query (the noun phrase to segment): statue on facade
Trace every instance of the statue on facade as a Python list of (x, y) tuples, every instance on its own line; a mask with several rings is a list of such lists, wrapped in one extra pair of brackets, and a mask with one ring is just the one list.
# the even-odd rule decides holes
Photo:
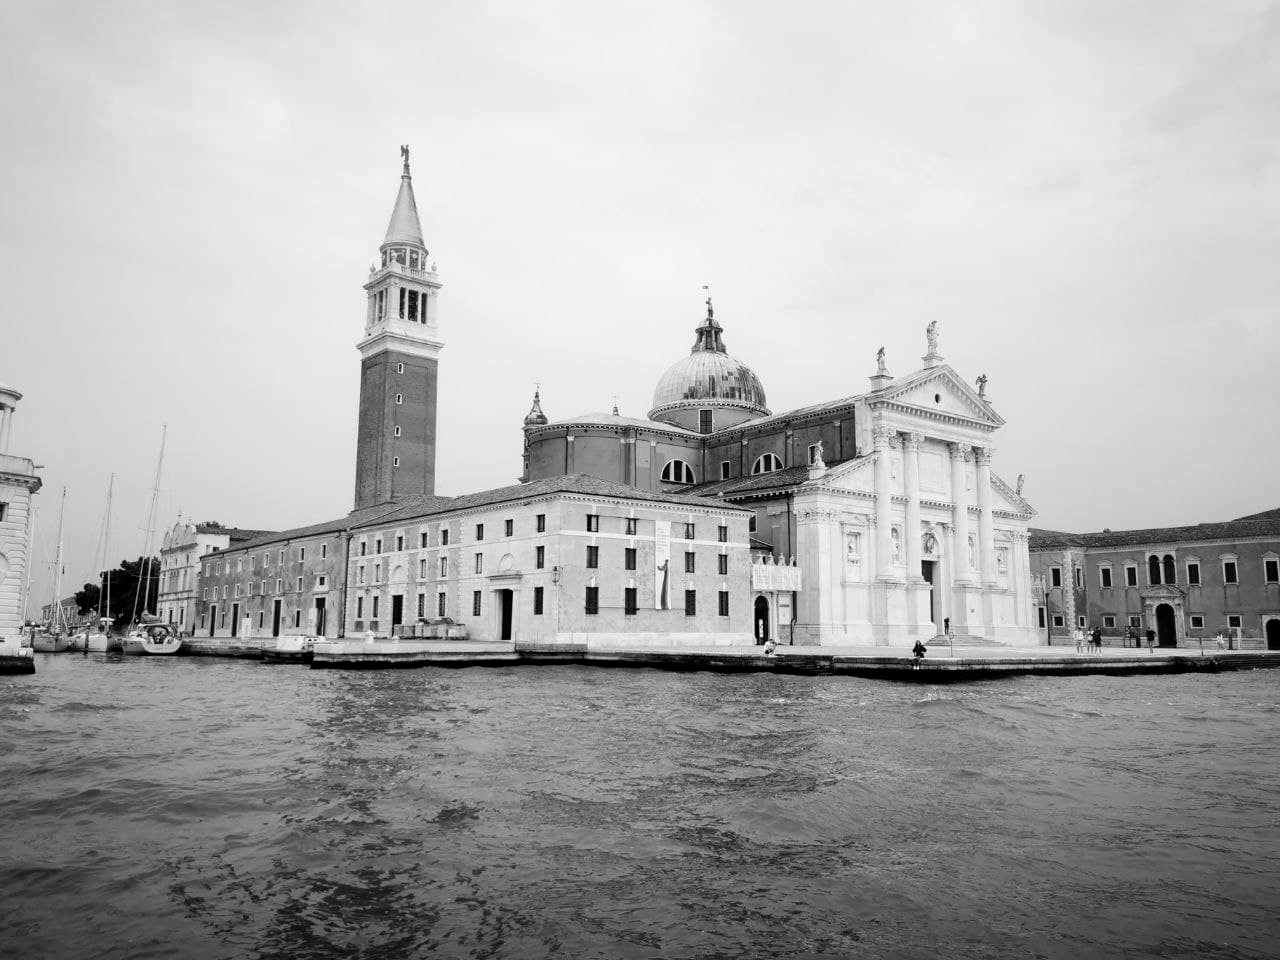
[(886, 351), (884, 346), (880, 346), (876, 353), (877, 371), (877, 376), (884, 376), (888, 374), (885, 359), (885, 355)]
[(926, 335), (929, 355), (936, 355), (938, 352), (938, 343), (939, 339), (938, 330), (938, 322), (935, 319), (926, 326)]
[(987, 375), (984, 373), (977, 378), (976, 383), (978, 390), (978, 395), (980, 399), (985, 399), (985, 395), (988, 379)]
[(818, 440), (815, 446), (814, 457), (811, 466), (817, 469), (826, 470), (826, 465), (824, 459), (824, 445), (822, 440)]
[(1025, 481), (1025, 474), (1021, 473), (1017, 477), (1015, 493), (1021, 497)]
[(902, 555), (902, 538), (901, 531), (896, 527), (891, 528), (892, 556), (892, 560), (894, 564), (900, 564), (903, 562)]

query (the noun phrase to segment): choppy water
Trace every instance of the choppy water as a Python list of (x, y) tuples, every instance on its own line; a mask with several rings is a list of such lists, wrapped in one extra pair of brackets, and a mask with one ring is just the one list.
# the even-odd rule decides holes
[(1276, 957), (1280, 898), (1280, 671), (1142, 678), (1044, 678), (933, 688), (831, 677), (731, 676), (557, 667), (346, 673), (208, 659), (115, 659), (43, 656), (36, 677), (0, 677), (0, 955), (30, 957), (919, 957)]

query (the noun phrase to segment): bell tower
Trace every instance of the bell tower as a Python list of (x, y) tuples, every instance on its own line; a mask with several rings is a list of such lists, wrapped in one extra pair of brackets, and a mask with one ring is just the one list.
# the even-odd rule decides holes
[(434, 494), (436, 441), (438, 356), (444, 344), (439, 334), (437, 297), (442, 285), (423, 239), (411, 178), (408, 146), (401, 146), (403, 169), (398, 193), (380, 253), (380, 265), (373, 265), (364, 288), (367, 293), (367, 312), (364, 336), (356, 345), (361, 355), (361, 368), (354, 505), (356, 510), (412, 496)]

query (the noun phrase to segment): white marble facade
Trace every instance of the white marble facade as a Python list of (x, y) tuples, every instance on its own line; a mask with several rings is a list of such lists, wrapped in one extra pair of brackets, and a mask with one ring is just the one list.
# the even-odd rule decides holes
[(22, 395), (15, 390), (0, 385), (0, 643), (18, 644), (24, 617), (25, 598), (32, 516), (32, 498), (41, 485), (33, 460), (10, 454), (15, 408)]
[(796, 643), (906, 645), (950, 631), (956, 641), (1028, 645), (1041, 642), (1031, 597), (1027, 530), (1035, 510), (992, 471), (992, 438), (1003, 422), (979, 390), (975, 390), (930, 351), (924, 370), (895, 381), (881, 370), (860, 407), (864, 455), (828, 469), (819, 462), (794, 497), (798, 554), (804, 586), (797, 598)]

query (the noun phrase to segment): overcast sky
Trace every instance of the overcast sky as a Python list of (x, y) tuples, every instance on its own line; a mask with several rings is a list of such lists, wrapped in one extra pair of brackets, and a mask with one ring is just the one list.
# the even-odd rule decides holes
[[(551, 418), (608, 408), (616, 392), (624, 414), (644, 415), (660, 372), (689, 350), (710, 280), (729, 350), (759, 372), (774, 412), (864, 390), (881, 343), (896, 375), (918, 368), (928, 321), (939, 320), (945, 357), (968, 380), (987, 372), (990, 396), (1008, 423), (997, 439), (996, 470), (1012, 482), (1020, 472), (1043, 527), (1094, 529), (1213, 521), (1280, 505), (1277, 360), (1280, 356), (1280, 7), (1263, 1), (1031, 2), (647, 3), (5, 3), (0, 10), (4, 72), (0, 380), (24, 391), (13, 452), (44, 463), (39, 552), (50, 560), (59, 488), (67, 484), (68, 586), (90, 577), (109, 472), (119, 475), (113, 556), (136, 555), (162, 422), (170, 426), (159, 525), (187, 516), (273, 529), (332, 518), (351, 508), (363, 284), (396, 195), (400, 143), (410, 143), (424, 231), (443, 278), (438, 493), (460, 493), (511, 483), (520, 472), (520, 425), (537, 379)], [(37, 600), (48, 602), (47, 572), (37, 571)]]

